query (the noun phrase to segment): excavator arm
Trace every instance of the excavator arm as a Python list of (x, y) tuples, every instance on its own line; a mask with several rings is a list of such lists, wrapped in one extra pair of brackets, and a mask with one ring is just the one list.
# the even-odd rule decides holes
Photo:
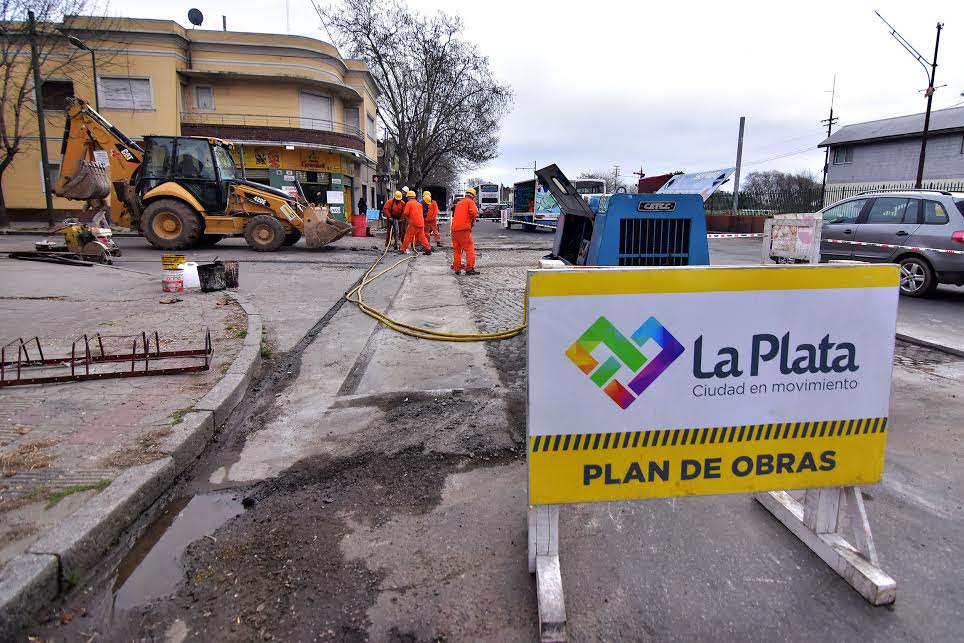
[[(62, 161), (60, 174), (52, 189), (54, 194), (64, 198), (87, 201), (86, 209), (99, 210), (107, 208), (106, 198), (111, 194), (112, 180), (117, 192), (110, 205), (113, 220), (127, 227), (133, 227), (132, 218), (140, 215), (127, 205), (134, 201), (130, 178), (143, 162), (145, 152), (138, 145), (104, 118), (80, 98), (72, 97), (67, 100), (67, 116), (62, 147)], [(107, 153), (108, 163), (106, 167), (94, 161), (94, 150), (102, 150)]]

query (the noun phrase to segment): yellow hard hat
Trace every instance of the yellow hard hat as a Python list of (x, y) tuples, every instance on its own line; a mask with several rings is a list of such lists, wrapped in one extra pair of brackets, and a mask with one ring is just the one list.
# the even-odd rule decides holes
[(394, 194), (394, 199), (401, 199), (402, 197), (403, 196), (401, 191), (395, 191)]
[(427, 204), (432, 202), (432, 198), (428, 192), (424, 192), (423, 199), (426, 204)]
[(472, 188), (467, 188), (465, 192), (467, 194), (465, 195), (470, 195), (473, 197), (477, 196), (476, 195), (476, 191)]
[(422, 196), (424, 197), (431, 198), (431, 192), (426, 190), (427, 191), (423, 191)]
[(410, 190), (409, 190), (406, 195), (406, 196), (410, 198), (414, 198), (416, 197), (416, 193), (414, 191)]

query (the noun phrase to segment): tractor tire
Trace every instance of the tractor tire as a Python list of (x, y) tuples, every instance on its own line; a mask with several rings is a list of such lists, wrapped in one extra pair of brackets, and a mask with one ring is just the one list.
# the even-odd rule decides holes
[(198, 242), (198, 246), (203, 247), (212, 247), (225, 238), (225, 235), (217, 234), (202, 234)]
[(165, 250), (178, 250), (191, 248), (197, 245), (202, 236), (204, 225), (203, 219), (190, 205), (175, 199), (160, 199), (149, 204), (144, 211), (140, 225), (142, 233), (154, 247)]
[(296, 244), (301, 238), (303, 234), (298, 230), (294, 228), (286, 232), (283, 243), (283, 246), (292, 246)]
[(278, 219), (271, 215), (256, 215), (250, 219), (245, 228), (244, 235), (249, 247), (258, 252), (268, 252), (277, 250), (283, 245), (286, 235), (284, 227)]

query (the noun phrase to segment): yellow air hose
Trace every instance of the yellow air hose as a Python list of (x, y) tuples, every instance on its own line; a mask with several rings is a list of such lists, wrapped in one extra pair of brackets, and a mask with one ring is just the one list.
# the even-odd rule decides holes
[(417, 338), (439, 341), (462, 342), (495, 341), (508, 339), (518, 336), (526, 327), (526, 311), (524, 306), (523, 313), (523, 322), (520, 326), (510, 329), (493, 333), (463, 334), (442, 332), (411, 325), (390, 318), (385, 313), (366, 304), (362, 298), (362, 291), (365, 286), (397, 267), (415, 258), (418, 254), (402, 258), (389, 267), (382, 270), (373, 276), (371, 275), (388, 253), (388, 247), (391, 243), (394, 232), (390, 229), (388, 242), (382, 255), (377, 258), (366, 272), (359, 284), (347, 292), (344, 296), (347, 301), (357, 305), (362, 312), (400, 333)]

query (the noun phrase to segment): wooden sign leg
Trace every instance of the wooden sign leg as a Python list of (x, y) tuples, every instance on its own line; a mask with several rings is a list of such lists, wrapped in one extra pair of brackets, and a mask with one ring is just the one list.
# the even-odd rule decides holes
[(558, 544), (558, 527), (559, 505), (535, 505), (528, 508), (529, 571), (536, 575), (536, 582), (539, 618), (540, 640), (544, 642), (566, 641), (566, 614), (559, 559)]
[[(803, 503), (798, 502), (785, 491), (777, 491), (755, 494), (755, 498), (806, 545), (873, 605), (887, 605), (896, 601), (896, 582), (879, 567), (879, 560), (859, 487), (852, 486), (808, 489)], [(856, 544), (851, 544), (839, 531), (838, 521), (841, 502), (846, 505)]]

